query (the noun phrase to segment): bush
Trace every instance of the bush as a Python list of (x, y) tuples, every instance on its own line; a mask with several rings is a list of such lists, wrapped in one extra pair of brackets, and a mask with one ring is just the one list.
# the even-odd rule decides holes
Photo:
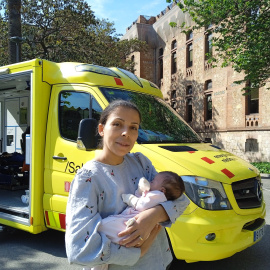
[(254, 163), (250, 163), (254, 166), (261, 172), (259, 173), (263, 173), (270, 174), (270, 162), (252, 162)]

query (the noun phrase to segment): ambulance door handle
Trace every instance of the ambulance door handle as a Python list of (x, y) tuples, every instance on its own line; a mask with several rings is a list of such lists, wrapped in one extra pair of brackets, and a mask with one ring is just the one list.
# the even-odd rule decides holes
[(53, 159), (60, 160), (67, 160), (67, 157), (53, 156)]

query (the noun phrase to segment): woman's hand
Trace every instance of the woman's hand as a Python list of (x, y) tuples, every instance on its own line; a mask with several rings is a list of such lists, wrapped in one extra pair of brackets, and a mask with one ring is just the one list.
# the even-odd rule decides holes
[(163, 222), (168, 220), (168, 216), (164, 209), (161, 205), (157, 206), (143, 211), (136, 216), (135, 215), (136, 222), (133, 223), (130, 227), (123, 231), (118, 234), (119, 238), (120, 237), (128, 236), (119, 242), (120, 245), (123, 245), (127, 247), (138, 247), (142, 246), (145, 241), (147, 240), (150, 235), (150, 234), (155, 227), (159, 222)]
[(157, 224), (156, 225), (154, 228), (151, 232), (149, 236), (144, 242), (141, 246), (141, 256), (139, 257), (143, 257), (148, 251), (161, 229), (161, 225)]

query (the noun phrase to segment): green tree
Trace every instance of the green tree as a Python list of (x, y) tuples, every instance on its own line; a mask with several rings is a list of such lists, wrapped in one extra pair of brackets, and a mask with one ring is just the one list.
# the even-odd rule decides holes
[(5, 21), (0, 17), (0, 27), (1, 31), (0, 40), (0, 66), (4, 65), (8, 63), (9, 63), (9, 59), (8, 42), (8, 23)]
[(114, 24), (108, 21), (109, 20), (98, 20), (98, 22), (95, 26), (91, 25), (91, 32), (95, 33), (94, 38), (92, 51), (93, 55), (93, 62), (99, 65), (104, 66), (117, 66), (128, 70), (132, 70), (134, 66), (134, 62), (128, 59), (131, 53), (138, 51), (143, 51), (147, 49), (147, 44), (144, 42), (137, 39), (127, 40), (119, 40), (119, 35), (115, 34)]
[[(234, 69), (238, 72), (244, 72), (244, 79), (235, 83), (239, 84), (252, 82), (251, 86), (257, 88), (265, 85), (269, 81), (270, 73), (270, 37), (269, 33), (270, 25), (270, 9), (269, 0), (193, 0), (175, 1), (183, 12), (187, 12), (195, 23), (191, 26), (184, 23), (177, 26), (175, 22), (170, 23), (174, 27), (179, 27), (185, 32), (205, 27), (207, 32), (213, 33), (212, 44), (215, 48), (214, 54), (209, 56), (209, 61), (216, 65), (220, 60), (223, 67), (231, 64)], [(173, 2), (170, 0), (165, 0), (168, 2)], [(244, 89), (250, 90), (250, 87)]]
[[(94, 13), (89, 5), (83, 0), (22, 0), (21, 16), (23, 41), (22, 46), (22, 61), (36, 58), (40, 58), (58, 62), (71, 61), (93, 63), (105, 66), (111, 66), (111, 65), (129, 68), (128, 62), (123, 61), (125, 56), (122, 49), (122, 42), (119, 42), (119, 38), (115, 31), (114, 24), (106, 20), (100, 20), (94, 17)], [(130, 52), (134, 49), (134, 45), (139, 51), (145, 47), (143, 43), (136, 40), (131, 40), (128, 44)], [(2, 19), (3, 23), (8, 21), (9, 9), (5, 9), (6, 11)], [(2, 0), (3, 7), (6, 8), (7, 0)], [(0, 55), (5, 49), (4, 47), (0, 48)], [(7, 30), (0, 28), (1, 34)]]

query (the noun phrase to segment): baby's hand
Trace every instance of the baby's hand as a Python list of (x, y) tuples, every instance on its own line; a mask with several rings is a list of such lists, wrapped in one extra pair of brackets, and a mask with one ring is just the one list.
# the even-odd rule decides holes
[(143, 178), (140, 178), (137, 191), (140, 196), (142, 195), (142, 192), (146, 192), (150, 190), (150, 183), (145, 177), (141, 177)]
[(122, 199), (124, 203), (129, 204), (130, 196), (133, 194), (122, 194)]
[(122, 196), (123, 202), (124, 202), (130, 206), (135, 207), (137, 203), (138, 199), (137, 197), (132, 194), (122, 194)]

